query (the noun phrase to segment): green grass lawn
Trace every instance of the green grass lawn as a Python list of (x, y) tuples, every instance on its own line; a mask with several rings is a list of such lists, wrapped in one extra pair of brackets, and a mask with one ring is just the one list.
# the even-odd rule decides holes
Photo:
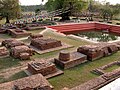
[(0, 42), (5, 39), (10, 39), (12, 37), (7, 34), (0, 34)]
[(19, 71), (21, 72), (16, 73), (12, 76), (7, 79), (7, 81), (10, 81), (22, 78), (23, 77), (27, 77), (28, 75), (23, 71)]
[(3, 77), (5, 76), (0, 76), (0, 83), (8, 82), (19, 79), (25, 77), (27, 77), (27, 74), (23, 71), (19, 71), (21, 72), (16, 73), (10, 77), (6, 79), (6, 78)]
[(41, 29), (39, 30), (38, 30), (26, 31), (33, 34), (38, 34), (44, 30), (45, 29)]
[(11, 57), (7, 57), (5, 58), (0, 58), (0, 70), (6, 69), (12, 67), (14, 67), (20, 65), (19, 60), (17, 59), (15, 59)]

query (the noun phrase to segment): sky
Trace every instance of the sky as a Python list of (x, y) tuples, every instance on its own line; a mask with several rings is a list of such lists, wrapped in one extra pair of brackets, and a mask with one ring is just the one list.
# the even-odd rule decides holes
[[(43, 3), (42, 0), (19, 0), (22, 6), (23, 5), (35, 5), (46, 4), (44, 3), (48, 0), (45, 0)], [(120, 5), (120, 0), (107, 0), (105, 1), (112, 3), (110, 4), (114, 4), (119, 3)], [(99, 1), (102, 2), (106, 0), (97, 0), (95, 1)]]

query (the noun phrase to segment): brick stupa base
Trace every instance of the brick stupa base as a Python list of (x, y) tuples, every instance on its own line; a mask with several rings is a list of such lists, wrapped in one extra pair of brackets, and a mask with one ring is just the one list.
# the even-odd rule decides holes
[(78, 65), (82, 63), (87, 62), (87, 56), (83, 54), (76, 52), (68, 53), (64, 51), (63, 50), (60, 54), (58, 59), (55, 59), (55, 62), (56, 64), (64, 69), (67, 69)]
[(50, 78), (58, 75), (63, 74), (63, 71), (57, 69), (55, 65), (56, 64), (54, 64), (51, 62), (46, 61), (44, 60), (40, 60), (42, 61), (37, 61), (29, 63), (28, 66), (27, 72), (28, 70), (30, 74), (36, 74), (40, 73), (47, 78)]

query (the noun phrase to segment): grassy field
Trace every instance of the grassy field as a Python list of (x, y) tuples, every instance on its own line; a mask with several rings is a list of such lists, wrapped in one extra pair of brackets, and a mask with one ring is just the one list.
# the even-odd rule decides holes
[(5, 58), (0, 58), (0, 70), (7, 69), (8, 68), (15, 67), (21, 64), (19, 63), (20, 61), (20, 60), (12, 58), (13, 57), (7, 57)]

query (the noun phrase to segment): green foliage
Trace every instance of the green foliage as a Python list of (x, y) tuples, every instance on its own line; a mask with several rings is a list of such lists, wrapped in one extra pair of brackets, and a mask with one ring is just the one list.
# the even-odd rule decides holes
[(15, 59), (11, 57), (8, 57), (4, 58), (0, 58), (0, 70), (10, 68), (11, 67), (20, 65), (19, 60), (17, 59)]
[(62, 19), (65, 19), (63, 20), (68, 19), (69, 19), (68, 16), (69, 16), (76, 12), (81, 12), (85, 7), (86, 9), (87, 2), (86, 2), (83, 0), (48, 0), (48, 1), (45, 6), (47, 7), (48, 11), (52, 11), (60, 9), (64, 10), (63, 11), (63, 12), (67, 9), (69, 9), (71, 11), (64, 14), (61, 14)]
[(13, 76), (9, 77), (7, 81), (10, 81), (19, 79), (25, 77), (27, 77), (27, 75), (24, 71), (20, 71), (20, 72), (14, 74)]
[(5, 22), (8, 23), (9, 23), (9, 20), (12, 19), (20, 17), (20, 12), (21, 10), (19, 4), (19, 0), (0, 0), (0, 13), (2, 17), (5, 17), (7, 21)]
[(45, 10), (45, 9), (44, 5), (31, 5), (29, 6), (21, 6), (22, 11), (25, 12), (33, 12), (37, 10), (37, 9), (41, 10)]
[(40, 9), (36, 9), (35, 12), (37, 15), (41, 10)]
[(104, 20), (107, 19), (107, 21), (110, 20), (112, 20), (114, 16), (119, 15), (120, 13), (120, 4), (112, 5), (111, 5), (108, 3), (104, 4), (106, 5), (102, 5), (100, 12), (101, 10), (101, 14)]

